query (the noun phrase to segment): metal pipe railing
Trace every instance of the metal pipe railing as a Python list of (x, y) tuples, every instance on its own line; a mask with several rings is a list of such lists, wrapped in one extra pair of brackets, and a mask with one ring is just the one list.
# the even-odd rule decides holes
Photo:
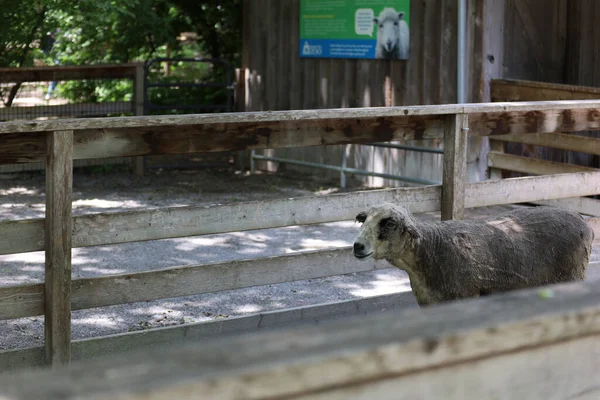
[(443, 154), (443, 149), (428, 148), (422, 147), (411, 146), (395, 144), (385, 143), (369, 143), (370, 146), (386, 148), (391, 148), (396, 149), (413, 151), (422, 152), (428, 153)]
[(387, 179), (397, 180), (411, 183), (427, 185), (438, 185), (442, 182), (416, 178), (394, 175), (383, 173), (371, 172), (359, 169), (335, 166), (331, 165), (323, 164), (273, 157), (258, 155), (253, 155), (253, 158), (257, 160), (267, 161), (317, 168), (325, 169), (345, 173), (368, 176), (372, 176)]

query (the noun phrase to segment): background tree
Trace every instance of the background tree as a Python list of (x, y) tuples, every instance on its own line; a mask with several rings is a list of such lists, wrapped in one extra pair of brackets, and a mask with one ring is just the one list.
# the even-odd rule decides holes
[[(119, 63), (135, 61), (145, 61), (155, 57), (166, 57), (168, 48), (171, 57), (193, 57), (202, 56), (222, 59), (235, 66), (239, 65), (241, 49), (241, 0), (203, 1), (173, 0), (130, 0), (126, 1), (106, 0), (37, 0), (7, 2), (0, 16), (0, 67), (21, 67), (34, 65), (35, 60), (48, 64), (76, 64)], [(130, 83), (126, 81), (72, 81), (60, 85), (61, 94), (72, 101), (106, 101), (127, 100), (131, 92)], [(172, 78), (154, 75), (154, 79), (190, 79), (210, 80), (221, 79), (224, 70), (218, 66), (213, 69), (204, 69), (204, 76), (191, 68), (175, 65)], [(198, 44), (184, 46), (176, 37), (183, 31), (196, 32), (199, 37)], [(12, 87), (11, 94), (3, 93), (4, 102), (9, 106), (18, 89), (18, 85)], [(49, 43), (50, 34), (54, 34), (55, 41), (49, 52), (42, 51)], [(165, 94), (157, 91), (158, 100), (164, 100)], [(192, 93), (182, 97), (199, 95)]]

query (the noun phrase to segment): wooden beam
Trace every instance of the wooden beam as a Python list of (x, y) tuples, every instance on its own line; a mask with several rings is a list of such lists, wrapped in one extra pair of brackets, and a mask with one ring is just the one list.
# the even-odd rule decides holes
[(534, 204), (552, 206), (566, 209), (590, 216), (600, 217), (600, 201), (585, 197), (571, 197), (573, 198), (543, 200), (532, 202)]
[[(385, 202), (401, 203), (414, 213), (437, 211), (441, 210), (441, 185), (424, 187), (386, 189), (292, 199), (283, 199), (208, 206), (175, 207), (147, 210), (82, 215), (73, 217), (73, 247), (83, 247), (231, 232), (323, 223), (354, 219), (357, 213), (371, 206)], [(535, 177), (510, 178), (505, 180), (468, 183), (465, 188), (465, 207), (467, 208), (593, 195), (600, 193), (600, 171)], [(0, 241), (0, 254), (11, 254), (44, 250), (44, 236), (43, 219), (28, 219), (26, 220), (0, 222), (0, 234), (5, 240)]]
[[(598, 390), (600, 323), (600, 282), (556, 285), (546, 289), (551, 296), (541, 296), (539, 288), (512, 292), (417, 309), (397, 310), (335, 321), (317, 326), (284, 328), (269, 332), (237, 335), (147, 351), (129, 352), (119, 356), (83, 362), (57, 371), (45, 370), (0, 379), (0, 396), (16, 400), (33, 398), (60, 399), (85, 399), (100, 398), (139, 399), (151, 393), (153, 399), (169, 399), (185, 397), (212, 399), (252, 399), (275, 398), (335, 399), (358, 398), (396, 399), (401, 392), (415, 398), (436, 398), (468, 400), (483, 398), (561, 398), (592, 397)], [(522, 366), (527, 364), (527, 373), (523, 373)], [(473, 383), (466, 390), (465, 381)]]
[(568, 100), (585, 100), (600, 99), (600, 88), (595, 87), (560, 84), (553, 83), (522, 80), (498, 79), (491, 80), (491, 101), (497, 101), (501, 102), (510, 101), (545, 101)]
[(17, 68), (0, 68), (0, 83), (35, 82), (71, 80), (98, 79), (122, 79), (134, 78), (135, 74), (136, 63), (130, 64), (113, 64), (91, 65), (65, 65)]
[(54, 366), (70, 363), (71, 321), (71, 292), (72, 204), (72, 165), (73, 131), (68, 131), (48, 132), (46, 146), (47, 155), (46, 162), (46, 205), (45, 228), (45, 263), (44, 320), (45, 354), (47, 363)]
[(36, 118), (49, 117), (89, 117), (106, 116), (107, 114), (122, 113), (129, 113), (133, 112), (132, 102), (102, 102), (100, 103), (85, 103), (43, 106), (23, 107), (8, 107), (0, 108), (0, 121), (21, 120), (31, 120)]
[(572, 134), (554, 133), (549, 133), (545, 134), (529, 134), (525, 135), (521, 134), (503, 135), (494, 136), (493, 141), (511, 142), (529, 144), (540, 146), (551, 147), (559, 149), (585, 153), (589, 154), (600, 155), (600, 139)]
[[(40, 132), (53, 127), (69, 127), (75, 129), (74, 159), (83, 159), (231, 151), (364, 143), (395, 140), (399, 141), (441, 138), (443, 134), (443, 119), (449, 109), (439, 105), (440, 110), (419, 108), (413, 109), (401, 108), (283, 111), (279, 112), (143, 117), (99, 118), (67, 120), (12, 122), (0, 124), (0, 165), (43, 161), (43, 136)], [(507, 134), (567, 132), (600, 129), (600, 108), (587, 108), (577, 102), (579, 108), (572, 109), (554, 104), (543, 109), (539, 104), (535, 106), (528, 105), (528, 111), (512, 111), (509, 105), (502, 106), (462, 107), (471, 111), (469, 122), (471, 135), (503, 135)], [(508, 111), (481, 112), (481, 110), (496, 110), (504, 108)], [(438, 112), (431, 115), (421, 115), (424, 111)], [(599, 106), (600, 101), (586, 104)], [(536, 107), (545, 111), (535, 111)]]
[(488, 162), (490, 167), (523, 173), (538, 175), (545, 175), (571, 173), (590, 171), (597, 171), (599, 169), (569, 164), (554, 162), (509, 154), (494, 152), (490, 152), (488, 156)]
[(459, 219), (463, 219), (464, 215), (465, 188), (466, 180), (466, 171), (468, 116), (464, 114), (447, 115), (444, 127), (444, 146), (443, 175), (441, 207), (441, 220)]
[[(160, 126), (141, 128), (100, 128), (80, 130), (75, 135), (74, 159), (132, 156), (180, 154), (274, 148), (299, 147), (402, 140), (442, 138), (441, 117), (383, 117), (369, 118), (316, 120), (272, 122), (259, 123), (245, 122), (226, 124), (213, 124), (170, 126)], [(15, 133), (3, 135), (0, 144), (0, 164), (8, 164), (40, 161), (43, 157), (41, 138), (36, 132), (31, 133)], [(110, 118), (101, 118), (106, 121)]]
[[(391, 268), (386, 262), (362, 262), (353, 257), (350, 246), (334, 250), (305, 252), (281, 256), (171, 268), (140, 273), (112, 275), (106, 277), (79, 279), (73, 280), (71, 287), (71, 309), (76, 310), (206, 293), (309, 279)], [(43, 284), (33, 284), (17, 287), (0, 287), (0, 320), (39, 315), (43, 313)]]
[[(179, 326), (171, 326), (84, 339), (74, 340), (72, 344), (72, 361), (88, 360), (110, 355), (120, 354), (126, 351), (157, 348), (175, 344), (187, 343), (240, 333), (261, 332), (286, 327), (319, 324), (336, 319), (369, 314), (398, 308), (415, 307), (416, 303), (411, 291), (299, 307), (276, 310), (241, 316), (196, 323), (189, 323)], [(43, 366), (44, 360), (42, 347), (0, 351), (0, 374), (13, 373), (26, 368), (30, 369)]]
[[(213, 125), (216, 133), (225, 127), (231, 129), (233, 125), (252, 125), (265, 124), (264, 128), (286, 124), (293, 131), (298, 130), (295, 126), (311, 122), (319, 126), (329, 125), (339, 120), (378, 120), (385, 124), (388, 118), (403, 120), (395, 123), (405, 125), (414, 125), (415, 129), (432, 128), (423, 123), (428, 120), (441, 121), (440, 116), (452, 114), (471, 114), (469, 120), (494, 121), (497, 113), (504, 120), (513, 115), (519, 119), (528, 116), (532, 123), (543, 116), (556, 119), (547, 123), (548, 126), (562, 122), (556, 120), (557, 116), (570, 111), (587, 116), (590, 112), (591, 123), (600, 123), (600, 100), (580, 100), (576, 101), (514, 102), (502, 102), (395, 107), (373, 107), (252, 112), (236, 113), (198, 114), (161, 116), (123, 117), (96, 119), (81, 119), (17, 122), (0, 124), (0, 134), (23, 132), (37, 132), (59, 130), (115, 130), (133, 128), (164, 128), (179, 129), (175, 127)], [(563, 123), (569, 126), (569, 118)]]

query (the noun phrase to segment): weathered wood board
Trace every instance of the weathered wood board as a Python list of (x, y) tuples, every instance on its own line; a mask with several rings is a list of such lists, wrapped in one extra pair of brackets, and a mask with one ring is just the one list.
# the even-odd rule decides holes
[(600, 366), (600, 282), (590, 284), (575, 283), (552, 286), (552, 296), (539, 296), (539, 289), (519, 291), (418, 309), (391, 311), (325, 323), (315, 327), (290, 328), (269, 332), (239, 335), (152, 351), (142, 351), (77, 363), (66, 369), (20, 373), (0, 380), (0, 395), (16, 400), (34, 398), (60, 399), (139, 398), (167, 399), (189, 397), (215, 400), (281, 398), (329, 399), (362, 398), (395, 399), (404, 394), (431, 399), (527, 398), (531, 399), (592, 398), (598, 391), (597, 372)]

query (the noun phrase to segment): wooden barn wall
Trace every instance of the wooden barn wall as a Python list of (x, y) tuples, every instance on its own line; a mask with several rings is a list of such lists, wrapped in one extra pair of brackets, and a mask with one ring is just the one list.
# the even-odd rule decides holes
[[(410, 59), (406, 61), (331, 59), (307, 59), (299, 57), (299, 0), (246, 0), (244, 4), (244, 41), (243, 68), (246, 83), (244, 97), (246, 111), (351, 107), (366, 107), (456, 103), (457, 0), (412, 0), (411, 5)], [(315, 148), (272, 150), (262, 153), (293, 159), (339, 165), (342, 159), (342, 151), (346, 152), (348, 166), (357, 168), (440, 181), (442, 176), (442, 155), (385, 149), (356, 145)], [(481, 27), (483, 0), (468, 0), (469, 69), (467, 101), (480, 101), (482, 90), (481, 70), (482, 48)], [(372, 186), (394, 186), (400, 182), (371, 178), (363, 178), (349, 175), (348, 178), (360, 179)], [(441, 141), (416, 141), (405, 144), (418, 146), (440, 148)], [(338, 177), (337, 172), (286, 166), (308, 172)], [(273, 169), (282, 168), (273, 163), (260, 163), (259, 167)]]
[[(597, 65), (600, 58), (600, 26), (597, 20), (600, 13), (600, 1), (594, 0), (495, 0), (505, 5), (504, 48), (502, 66), (502, 77), (507, 78), (600, 87), (600, 70)], [(514, 144), (506, 144), (506, 151), (510, 153), (560, 162), (564, 162), (600, 168), (600, 164), (597, 156), (529, 145)], [(576, 133), (585, 136), (600, 137), (599, 131)], [(505, 173), (504, 176), (518, 176), (523, 174)]]

